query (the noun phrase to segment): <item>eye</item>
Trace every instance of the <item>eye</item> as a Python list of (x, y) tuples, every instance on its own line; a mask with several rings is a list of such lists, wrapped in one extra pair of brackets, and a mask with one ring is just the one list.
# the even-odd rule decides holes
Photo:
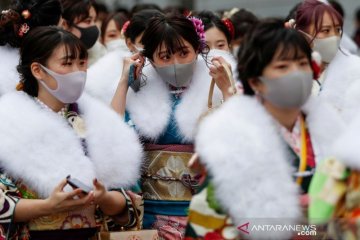
[(63, 62), (62, 65), (65, 66), (72, 66), (73, 63), (70, 61), (66, 62)]
[(180, 54), (181, 57), (186, 57), (187, 56), (189, 52), (187, 51), (181, 51)]
[(288, 65), (286, 64), (279, 64), (275, 66), (276, 69), (283, 70), (287, 69)]
[(324, 29), (320, 31), (323, 33), (329, 33), (331, 31), (328, 29)]
[(309, 65), (309, 62), (307, 60), (304, 60), (300, 61), (300, 66), (303, 66), (304, 67)]
[(166, 61), (170, 59), (170, 55), (166, 54), (167, 55), (161, 55), (160, 58), (161, 60)]

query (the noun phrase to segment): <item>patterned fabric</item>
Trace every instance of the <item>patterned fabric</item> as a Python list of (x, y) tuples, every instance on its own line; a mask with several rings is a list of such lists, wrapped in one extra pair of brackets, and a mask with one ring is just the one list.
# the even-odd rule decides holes
[[(177, 239), (184, 236), (188, 212), (189, 202), (195, 190), (197, 184), (196, 173), (188, 168), (187, 164), (193, 152), (193, 146), (189, 143), (184, 143), (175, 118), (175, 110), (180, 102), (184, 88), (169, 88), (172, 98), (172, 110), (168, 124), (166, 128), (159, 138), (154, 142), (143, 139), (147, 153), (147, 157), (143, 169), (141, 184), (141, 190), (144, 197), (144, 218), (143, 229), (157, 229), (159, 234), (160, 239)], [(136, 125), (134, 125), (128, 112), (125, 112), (125, 121), (136, 130)]]
[(297, 119), (292, 131), (290, 131), (285, 127), (279, 124), (278, 124), (280, 131), (281, 134), (283, 138), (286, 142), (298, 156), (300, 156), (301, 142), (301, 128), (300, 126), (301, 118), (300, 115)]
[[(282, 137), (285, 142), (288, 146), (291, 159), (291, 163), (298, 172), (300, 163), (301, 153), (301, 120), (300, 122), (302, 116), (299, 116), (296, 122), (292, 131), (291, 132), (285, 127), (279, 125), (279, 129)], [(315, 156), (311, 140), (311, 137), (308, 129), (307, 128), (305, 133), (307, 154), (306, 159), (306, 167), (301, 186), (303, 193), (307, 193), (316, 165)], [(303, 174), (295, 171), (294, 178), (298, 174)]]
[(240, 239), (238, 231), (227, 214), (222, 210), (221, 206), (216, 198), (214, 185), (211, 183), (211, 179), (209, 176), (204, 182), (201, 187), (202, 190), (193, 197), (190, 204), (189, 211), (189, 217), (188, 224), (186, 229), (185, 240), (226, 240), (230, 239), (235, 240)]

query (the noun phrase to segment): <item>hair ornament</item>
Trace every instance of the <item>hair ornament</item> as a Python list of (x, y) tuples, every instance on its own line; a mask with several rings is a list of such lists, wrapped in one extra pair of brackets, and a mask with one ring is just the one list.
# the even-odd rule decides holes
[(230, 33), (231, 37), (231, 39), (234, 39), (235, 35), (235, 30), (234, 26), (232, 22), (229, 18), (225, 18), (227, 19), (222, 19), (222, 23), (223, 22)]
[(31, 14), (29, 10), (23, 10), (21, 14), (21, 15), (25, 20), (30, 19), (31, 15)]
[(201, 44), (201, 48), (204, 48), (205, 44), (205, 36), (204, 25), (201, 19), (194, 17), (188, 17), (189, 20), (192, 21), (193, 24), (195, 28), (196, 32), (200, 39)]
[(27, 23), (24, 23), (20, 25), (19, 31), (18, 33), (19, 37), (23, 37), (30, 29), (30, 28)]

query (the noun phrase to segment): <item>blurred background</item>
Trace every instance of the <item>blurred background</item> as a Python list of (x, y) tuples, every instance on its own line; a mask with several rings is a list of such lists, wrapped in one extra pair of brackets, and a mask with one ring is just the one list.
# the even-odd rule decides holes
[[(112, 11), (120, 8), (124, 8), (130, 10), (134, 5), (144, 3), (153, 3), (158, 5), (162, 8), (173, 6), (178, 6), (195, 10), (227, 10), (235, 7), (240, 8), (245, 8), (253, 12), (259, 17), (285, 17), (293, 6), (297, 3), (301, 2), (301, 0), (95, 0), (99, 3), (103, 3), (107, 6), (108, 10)], [(354, 30), (354, 13), (360, 6), (360, 0), (338, 0), (344, 9), (345, 15), (345, 26), (344, 28), (345, 32), (351, 35)], [(0, 0), (0, 9), (6, 9), (10, 1), (11, 0)]]

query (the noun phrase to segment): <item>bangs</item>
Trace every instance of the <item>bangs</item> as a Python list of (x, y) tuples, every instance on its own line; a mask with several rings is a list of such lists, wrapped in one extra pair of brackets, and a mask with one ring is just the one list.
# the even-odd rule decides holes
[(280, 41), (279, 40), (277, 45), (274, 49), (274, 53), (273, 58), (279, 60), (297, 60), (301, 59), (305, 57), (309, 59), (310, 62), (311, 60), (311, 49), (309, 45), (304, 37), (295, 32), (292, 34), (286, 34)]
[(86, 47), (81, 43), (81, 41), (74, 36), (70, 35), (64, 36), (63, 34), (63, 39), (62, 44), (64, 44), (65, 50), (65, 57), (66, 61), (70, 60), (79, 59), (83, 60), (88, 58), (88, 55)]
[(333, 26), (335, 26), (335, 22), (337, 21), (342, 30), (343, 28), (343, 19), (339, 13), (333, 8), (330, 6), (323, 4), (325, 5), (320, 5), (315, 8), (314, 11), (313, 16), (313, 20), (315, 24), (315, 29), (316, 33), (320, 32), (323, 22), (323, 17), (325, 13), (328, 13), (330, 16)]
[(180, 36), (181, 35), (177, 33), (174, 28), (167, 27), (161, 37), (159, 42), (161, 43), (159, 46), (158, 50), (157, 48), (157, 54), (159, 54), (161, 50), (161, 52), (166, 51), (167, 54), (171, 55), (181, 50), (186, 47), (184, 43), (184, 38)]

